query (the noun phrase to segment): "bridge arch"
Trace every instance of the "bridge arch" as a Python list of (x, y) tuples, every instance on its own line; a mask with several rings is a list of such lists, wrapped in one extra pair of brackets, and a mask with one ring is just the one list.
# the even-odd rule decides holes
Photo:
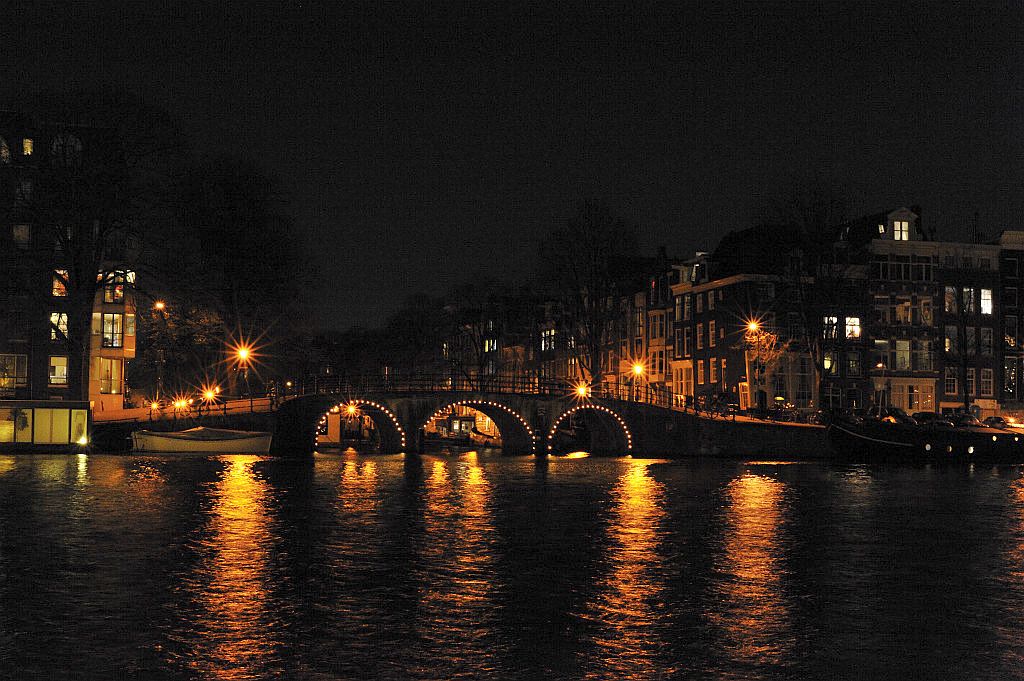
[(547, 451), (552, 452), (555, 447), (559, 426), (567, 419), (577, 414), (588, 417), (588, 424), (591, 428), (591, 435), (590, 446), (596, 449), (595, 435), (608, 444), (599, 448), (614, 452), (631, 451), (633, 446), (633, 435), (624, 418), (614, 410), (599, 404), (587, 403), (577, 405), (563, 412), (558, 418), (553, 421), (546, 437)]
[(493, 400), (468, 398), (468, 399), (446, 401), (419, 425), (420, 432), (433, 420), (449, 408), (456, 406), (466, 406), (481, 412), (492, 420), (500, 433), (502, 438), (502, 449), (507, 453), (535, 453), (539, 436), (530, 425), (528, 421), (517, 411), (501, 403)]
[(379, 435), (381, 448), (383, 452), (396, 451), (405, 451), (407, 444), (407, 435), (395, 413), (386, 405), (371, 399), (359, 398), (353, 398), (340, 401), (325, 410), (320, 417), (318, 425), (324, 425), (330, 412), (343, 412), (350, 407), (361, 409), (372, 421)]

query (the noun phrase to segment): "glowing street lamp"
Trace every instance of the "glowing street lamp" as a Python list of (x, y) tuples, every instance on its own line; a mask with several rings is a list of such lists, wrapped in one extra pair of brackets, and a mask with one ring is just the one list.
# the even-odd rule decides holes
[(251, 347), (243, 343), (234, 348), (235, 359), (237, 363), (243, 371), (243, 377), (249, 398), (250, 406), (250, 413), (254, 412), (253, 399), (249, 378), (249, 371), (250, 365), (253, 359), (253, 351)]
[(580, 399), (585, 399), (589, 397), (591, 393), (591, 388), (586, 382), (582, 381), (575, 385), (574, 389), (576, 397)]

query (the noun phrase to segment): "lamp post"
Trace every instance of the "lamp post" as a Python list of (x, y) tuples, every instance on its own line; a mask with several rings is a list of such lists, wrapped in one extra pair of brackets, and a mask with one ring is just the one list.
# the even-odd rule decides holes
[(643, 377), (645, 373), (645, 367), (643, 363), (639, 362), (634, 362), (631, 368), (631, 380), (633, 385), (634, 401), (639, 401), (639, 398), (637, 381)]
[(161, 300), (156, 300), (153, 305), (153, 309), (159, 316), (157, 336), (157, 401), (164, 393), (165, 354), (166, 332), (166, 306), (165, 302)]
[(886, 388), (886, 367), (885, 363), (880, 361), (876, 365), (876, 369), (881, 370), (881, 378), (875, 380), (875, 385), (878, 395), (878, 406), (880, 407), (885, 406)]
[(252, 358), (252, 349), (245, 345), (242, 345), (236, 348), (235, 354), (236, 360), (243, 373), (243, 378), (249, 399), (250, 413), (254, 412), (253, 398), (249, 381), (249, 369)]

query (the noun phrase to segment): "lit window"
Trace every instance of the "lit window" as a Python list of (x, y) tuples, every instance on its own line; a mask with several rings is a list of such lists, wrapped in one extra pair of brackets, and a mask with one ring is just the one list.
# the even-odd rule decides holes
[(861, 326), (859, 317), (845, 317), (846, 338), (850, 339), (861, 338)]
[(878, 227), (878, 233), (880, 234), (884, 234), (885, 232), (885, 228), (884, 224), (879, 224)]
[[(716, 337), (716, 324), (714, 320), (710, 320), (708, 323), (708, 331), (709, 347), (715, 347)], [(714, 382), (714, 379), (711, 380)]]
[(50, 356), (49, 361), (49, 377), (48, 381), (50, 385), (67, 385), (68, 356)]
[(962, 300), (964, 313), (969, 314), (974, 314), (976, 311), (976, 301), (973, 287), (965, 287), (962, 291)]
[(544, 329), (541, 334), (541, 351), (545, 351), (554, 350), (555, 346), (555, 329)]
[(101, 343), (102, 347), (123, 347), (123, 323), (124, 315), (117, 313), (108, 313), (102, 315), (102, 339)]
[(52, 290), (52, 297), (65, 297), (68, 295), (67, 290), (66, 283), (68, 279), (68, 270), (55, 270), (53, 277)]
[(989, 315), (993, 313), (992, 297), (992, 289), (981, 289), (981, 314)]
[(822, 319), (823, 323), (822, 334), (824, 339), (835, 339), (837, 336), (837, 330), (838, 318), (835, 316), (824, 316)]
[(50, 314), (51, 336), (51, 340), (66, 340), (68, 332), (68, 323), (67, 314), (54, 312)]
[(704, 360), (698, 360), (697, 365), (697, 381), (698, 385), (704, 385)]
[(900, 241), (901, 240), (909, 240), (909, 221), (894, 221), (894, 240)]
[(122, 361), (119, 359), (113, 359), (98, 357), (96, 360), (97, 373), (99, 380), (101, 394), (120, 394), (122, 391)]
[(22, 146), (23, 154), (25, 156), (31, 156), (33, 152), (33, 140), (30, 138), (24, 138)]

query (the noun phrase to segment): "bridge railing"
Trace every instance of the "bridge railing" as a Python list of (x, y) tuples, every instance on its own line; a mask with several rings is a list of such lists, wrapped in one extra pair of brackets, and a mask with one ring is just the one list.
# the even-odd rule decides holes
[[(555, 398), (576, 396), (576, 387), (567, 381), (526, 375), (497, 375), (474, 377), (428, 374), (398, 375), (318, 376), (299, 383), (293, 388), (296, 394), (359, 395), (369, 393), (456, 393), (479, 392), (549, 397)], [(589, 397), (648, 404), (668, 408), (673, 407), (673, 393), (667, 387), (611, 381), (588, 387)]]

